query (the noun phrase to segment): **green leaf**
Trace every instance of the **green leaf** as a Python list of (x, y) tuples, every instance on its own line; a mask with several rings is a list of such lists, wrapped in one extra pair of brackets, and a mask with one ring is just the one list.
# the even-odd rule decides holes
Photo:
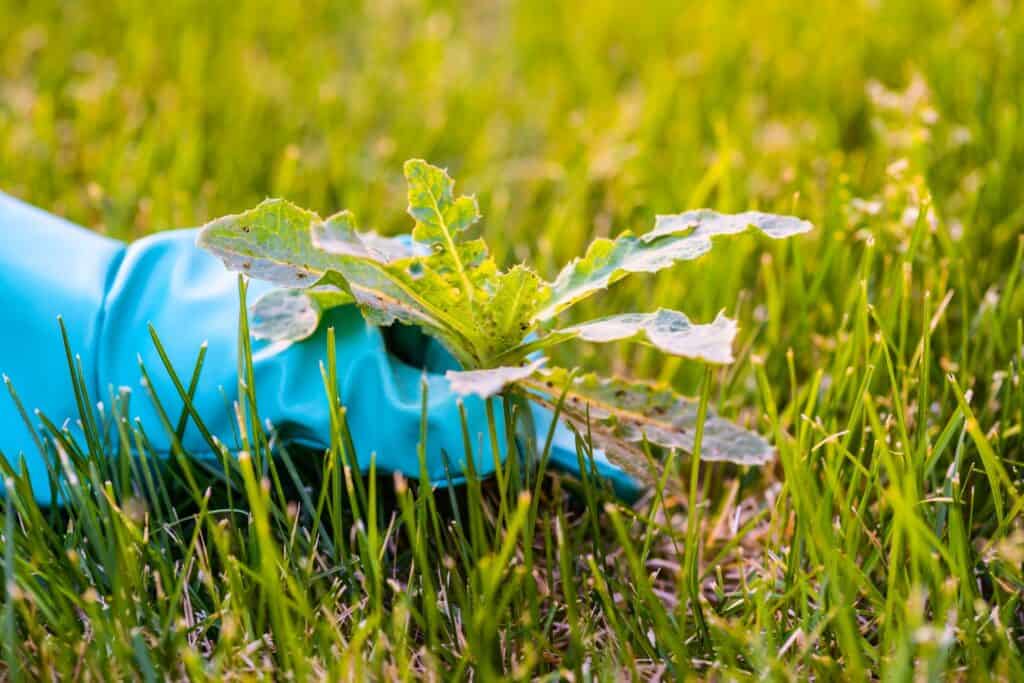
[(454, 197), (454, 181), (445, 170), (431, 165), (422, 160), (414, 159), (405, 162), (404, 171), (408, 186), (408, 212), (416, 221), (412, 234), (414, 239), (447, 254), (451, 261), (451, 267), (471, 306), (476, 297), (473, 284), (466, 271), (470, 267), (464, 263), (457, 245), (462, 233), (478, 220), (480, 216), (475, 198), (470, 196)]
[(312, 285), (333, 263), (333, 256), (316, 247), (311, 240), (311, 227), (322, 221), (317, 214), (280, 199), (268, 199), (252, 209), (239, 214), (222, 217), (204, 226), (197, 237), (197, 245), (219, 256), (229, 270), (242, 272), (252, 277), (288, 287), (304, 287)]
[[(591, 434), (597, 446), (605, 451), (611, 461), (642, 481), (651, 481), (647, 459), (641, 447), (644, 441), (667, 448), (676, 448), (692, 453), (697, 419), (698, 405), (696, 401), (679, 395), (664, 385), (613, 378), (601, 378), (594, 374), (578, 376), (569, 383), (569, 371), (559, 368), (539, 372), (536, 377), (518, 380), (530, 397), (551, 408), (568, 384), (568, 389), (563, 407), (565, 418), (583, 434)], [(706, 421), (701, 458), (708, 461), (725, 461), (743, 465), (762, 465), (773, 459), (774, 451), (762, 437), (710, 413)]]
[[(427, 270), (431, 271), (444, 278), (452, 287), (459, 288), (462, 284), (461, 275), (465, 274), (470, 283), (475, 297), (489, 295), (494, 286), (497, 267), (493, 260), (489, 258), (488, 247), (484, 240), (478, 239), (456, 244), (454, 253), (457, 257), (457, 261), (444, 251), (437, 251), (418, 260), (417, 263)], [(461, 272), (458, 265), (462, 266)]]
[(423, 249), (396, 239), (358, 232), (351, 212), (343, 211), (323, 221), (315, 212), (307, 211), (283, 199), (268, 199), (252, 209), (239, 214), (222, 217), (204, 226), (197, 237), (197, 245), (219, 256), (229, 270), (242, 272), (254, 278), (290, 287), (310, 287), (327, 271), (336, 265), (340, 256), (356, 256), (379, 262), (388, 262), (425, 253)]
[(490, 316), (489, 324), (493, 326), (490, 330), (493, 339), (491, 352), (500, 353), (519, 344), (523, 339), (536, 325), (531, 321), (535, 313), (550, 295), (550, 289), (533, 270), (523, 265), (518, 265), (498, 276), (496, 288), (488, 309)]
[(461, 276), (447, 252), (438, 252), (410, 263), (408, 271), (415, 281), (413, 286), (419, 290), (432, 292), (432, 301), (443, 304), (446, 310), (467, 338), (472, 341), (477, 357), (476, 366), (490, 366), (502, 352), (519, 344), (533, 327), (531, 317), (548, 294), (547, 286), (536, 273), (524, 266), (517, 266), (504, 273), (499, 273), (493, 260), (488, 255), (484, 240), (473, 240), (456, 244), (456, 252), (465, 269), (463, 273), (473, 293), (472, 300), (462, 295)]
[(670, 216), (658, 216), (654, 230), (639, 237), (627, 231), (613, 240), (601, 238), (592, 242), (584, 257), (575, 259), (565, 266), (552, 285), (552, 298), (535, 316), (536, 321), (543, 322), (551, 319), (571, 306), (633, 273), (645, 272), (654, 273), (682, 261), (696, 259), (712, 249), (712, 236), (734, 234), (752, 227), (773, 238), (779, 239), (808, 231), (812, 228), (811, 224), (798, 218), (753, 212), (729, 215), (703, 209)]
[(475, 198), (454, 196), (454, 182), (446, 171), (420, 160), (410, 160), (404, 165), (408, 186), (409, 212), (416, 220), (412, 238), (434, 248), (435, 253), (415, 264), (410, 272), (417, 280), (416, 288), (429, 289), (435, 296), (447, 286), (450, 290), (445, 298), (445, 308), (454, 318), (473, 347), (476, 357), (475, 367), (489, 364), (506, 349), (516, 346), (533, 327), (532, 317), (549, 294), (546, 284), (531, 270), (522, 265), (500, 275), (482, 240), (465, 241), (465, 231), (480, 218)]
[(282, 288), (272, 290), (259, 297), (250, 308), (251, 320), (250, 330), (255, 338), (273, 341), (300, 341), (314, 334), (324, 312), (337, 306), (352, 303), (353, 299), (348, 293), (332, 289), (315, 288), (307, 290)]
[(732, 347), (737, 331), (737, 326), (735, 321), (720, 313), (711, 324), (693, 324), (683, 313), (667, 309), (660, 309), (654, 313), (630, 313), (605, 317), (555, 331), (550, 335), (558, 342), (573, 338), (599, 343), (627, 340), (637, 340), (648, 343), (663, 352), (677, 356), (697, 359), (712, 363), (726, 364), (733, 362)]
[(498, 394), (509, 385), (533, 376), (546, 360), (542, 359), (525, 366), (501, 367), (480, 370), (460, 371), (446, 371), (446, 376), (454, 393), (464, 396), (474, 394), (482, 398), (488, 398)]
[(481, 217), (475, 198), (471, 196), (453, 197), (454, 181), (444, 170), (417, 158), (405, 162), (404, 171), (408, 186), (408, 212), (416, 221), (413, 238), (422, 243), (440, 246), (451, 250), (460, 233), (467, 229)]

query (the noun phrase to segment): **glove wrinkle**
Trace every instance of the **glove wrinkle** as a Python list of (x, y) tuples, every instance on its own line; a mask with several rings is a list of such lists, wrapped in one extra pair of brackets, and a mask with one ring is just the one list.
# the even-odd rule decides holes
[(89, 376), (90, 395), (96, 400), (103, 400), (102, 387), (100, 380), (100, 354), (101, 342), (104, 335), (106, 319), (106, 306), (110, 291), (125, 259), (127, 248), (123, 247), (117, 251), (111, 262), (104, 278), (103, 293), (95, 318), (94, 327), (96, 331), (89, 365), (84, 370)]

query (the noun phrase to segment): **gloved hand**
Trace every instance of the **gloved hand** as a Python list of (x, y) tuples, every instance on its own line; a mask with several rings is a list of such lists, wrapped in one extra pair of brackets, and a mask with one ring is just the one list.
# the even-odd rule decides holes
[[(234, 444), (233, 418), (223, 396), (233, 397), (237, 383), (238, 294), (236, 276), (226, 271), (219, 260), (196, 247), (194, 229), (159, 233), (126, 246), (0, 194), (0, 370), (9, 377), (29, 412), (37, 408), (57, 424), (78, 414), (56, 316), (62, 315), (74, 350), (80, 354), (93, 400), (108, 396), (108, 387), (139, 387), (139, 355), (149, 372), (153, 390), (168, 410), (180, 410), (182, 403), (151, 341), (147, 324), (154, 326), (176, 371), (188, 377), (202, 342), (209, 344), (194, 404), (210, 431), (226, 444)], [(447, 452), (453, 476), (464, 471), (466, 458), (458, 406), (443, 374), (445, 364), (436, 345), (427, 351), (427, 370), (407, 364), (388, 351), (381, 330), (367, 324), (353, 305), (332, 310), (313, 338), (287, 346), (253, 343), (255, 386), (262, 418), (279, 427), (290, 423), (328, 443), (330, 420), (319, 365), (326, 357), (326, 328), (335, 327), (339, 387), (360, 465), (365, 471), (374, 453), (378, 470), (399, 472), (417, 479), (423, 377), (428, 383), (427, 469), (433, 483), (447, 482), (441, 450)], [(42, 504), (51, 504), (46, 465), (10, 396), (0, 396), (0, 450), (12, 461), (24, 456), (36, 498)], [(494, 470), (483, 400), (465, 399), (476, 472), (484, 477)], [(131, 402), (132, 417), (138, 416), (155, 448), (170, 451), (170, 443), (151, 401), (141, 396)], [(551, 455), (552, 465), (576, 473), (579, 469), (573, 434), (559, 424)], [(600, 475), (610, 479), (621, 497), (637, 498), (639, 485), (598, 453), (595, 464)], [(202, 454), (210, 449), (191, 423), (182, 442), (187, 453)], [(534, 410), (534, 422), (542, 445), (552, 416), (539, 408)], [(254, 298), (266, 290), (267, 284), (253, 280), (249, 294)]]

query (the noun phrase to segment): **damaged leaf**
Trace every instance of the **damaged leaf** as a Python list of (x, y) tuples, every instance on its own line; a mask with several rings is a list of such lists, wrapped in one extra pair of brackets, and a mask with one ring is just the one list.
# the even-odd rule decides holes
[(737, 326), (735, 321), (721, 314), (710, 324), (694, 324), (682, 313), (667, 309), (659, 309), (656, 313), (631, 313), (605, 317), (553, 332), (560, 342), (573, 337), (590, 342), (602, 343), (632, 339), (647, 343), (663, 352), (677, 356), (697, 359), (712, 363), (725, 364), (733, 362), (732, 347), (737, 331)]
[[(642, 440), (667, 448), (676, 448), (692, 453), (698, 412), (698, 402), (679, 395), (666, 386), (587, 374), (574, 378), (567, 391), (563, 411), (586, 423), (588, 416), (590, 432), (601, 435), (602, 448), (614, 450), (617, 446), (626, 453), (624, 457), (636, 459)], [(725, 461), (743, 465), (762, 465), (773, 459), (773, 449), (762, 437), (710, 412), (705, 425), (701, 459), (709, 461)], [(560, 367), (538, 373), (538, 377), (521, 382), (532, 396), (550, 406), (568, 384), (569, 373)]]
[(220, 257), (228, 269), (282, 286), (299, 288), (312, 286), (334, 262), (334, 256), (313, 245), (311, 228), (321, 220), (316, 213), (302, 209), (282, 199), (268, 199), (252, 209), (239, 214), (222, 217), (204, 226), (198, 235), (197, 245)]
[(454, 393), (464, 396), (474, 394), (482, 398), (487, 398), (499, 394), (509, 385), (524, 380), (534, 374), (546, 362), (542, 359), (524, 366), (512, 367), (500, 367), (480, 370), (458, 371), (447, 370), (446, 376)]
[(536, 320), (541, 322), (549, 320), (580, 301), (633, 273), (654, 273), (680, 262), (698, 258), (712, 249), (712, 236), (734, 234), (752, 227), (771, 237), (779, 239), (811, 230), (810, 223), (796, 218), (755, 212), (729, 215), (704, 209), (673, 215), (658, 216), (654, 230), (639, 237), (628, 231), (613, 240), (602, 238), (592, 242), (584, 257), (575, 259), (565, 266), (552, 285), (552, 296), (548, 304), (537, 313)]

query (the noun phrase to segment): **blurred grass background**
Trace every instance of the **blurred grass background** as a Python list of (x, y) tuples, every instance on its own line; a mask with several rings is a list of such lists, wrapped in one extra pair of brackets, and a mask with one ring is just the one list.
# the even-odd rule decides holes
[[(1024, 206), (1024, 11), (1011, 0), (875, 0), (660, 2), (427, 2), (68, 2), (0, 0), (0, 189), (107, 234), (130, 239), (156, 230), (193, 226), (279, 195), (323, 214), (350, 207), (364, 226), (391, 233), (409, 230), (400, 163), (417, 156), (448, 167), (462, 191), (478, 193), (485, 235), (503, 265), (526, 259), (550, 277), (595, 236), (649, 228), (654, 215), (701, 207), (795, 213), (817, 224), (815, 234), (777, 244), (749, 236), (719, 242), (710, 256), (650, 279), (627, 282), (579, 314), (666, 305), (705, 322), (724, 307), (741, 321), (740, 363), (716, 373), (718, 408), (774, 435), (782, 461), (762, 476), (712, 468), (703, 486), (720, 521), (749, 495), (771, 512), (754, 545), (767, 564), (713, 624), (718, 652), (732, 653), (730, 676), (758, 665), (782, 678), (817, 670), (822, 677), (890, 664), (891, 679), (946, 671), (1010, 678), (1024, 628), (1020, 558), (991, 550), (1023, 544), (1019, 500), (1024, 395), (1019, 377), (1024, 291), (1020, 284)], [(665, 379), (693, 391), (701, 370), (632, 347), (578, 352), (561, 360)], [(923, 624), (939, 630), (955, 625), (956, 645), (918, 638)], [(922, 527), (963, 557), (939, 560)], [(790, 671), (760, 638), (768, 630), (771, 641), (796, 662)], [(993, 509), (991, 491), (1005, 488), (1008, 510)], [(859, 629), (842, 631), (842, 611), (849, 606)], [(960, 529), (946, 526), (959, 509), (969, 521)], [(990, 454), (1008, 471), (1009, 486), (992, 468)]]

